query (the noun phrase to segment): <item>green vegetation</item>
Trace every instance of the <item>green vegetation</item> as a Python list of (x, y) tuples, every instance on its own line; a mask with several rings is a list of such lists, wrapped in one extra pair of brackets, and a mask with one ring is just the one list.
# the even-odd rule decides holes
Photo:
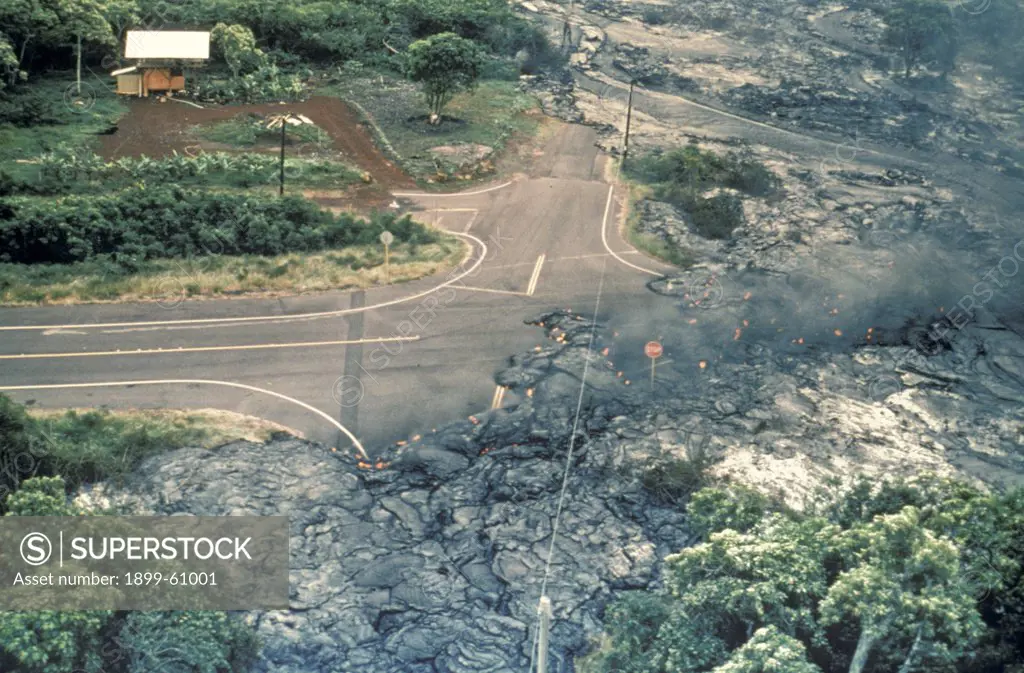
[(289, 68), (301, 61), (314, 64), (337, 63), (354, 59), (380, 66), (393, 66), (392, 51), (403, 52), (414, 42), (447, 31), (477, 43), (486, 52), (502, 59), (518, 58), (529, 69), (556, 57), (540, 29), (515, 13), (505, 0), (368, 0), (325, 3), (318, 0), (266, 0), (257, 6), (243, 0), (181, 0), (171, 3), (155, 0), (41, 0), (30, 3), (5, 3), (0, 9), (0, 59), (5, 87), (14, 87), (49, 69), (66, 69), (74, 63), (71, 46), (81, 36), (86, 63), (98, 62), (103, 55), (114, 54), (125, 30), (152, 23), (184, 29), (209, 29), (213, 26), (215, 57), (229, 68), (234, 81), (276, 65)]
[(334, 78), (335, 83), (325, 86), (323, 91), (354, 102), (365, 110), (372, 111), (372, 120), (379, 128), (396, 159), (405, 171), (414, 177), (439, 182), (446, 182), (456, 178), (488, 174), (494, 168), (487, 162), (468, 168), (429, 150), (441, 146), (460, 148), (471, 144), (481, 145), (499, 150), (513, 138), (531, 134), (539, 127), (541, 117), (535, 113), (538, 107), (534, 97), (519, 91), (516, 81), (484, 80), (473, 90), (455, 95), (445, 109), (446, 114), (436, 126), (425, 123), (422, 94), (416, 87), (398, 78), (382, 73), (361, 73), (365, 68), (349, 68), (338, 72)]
[(99, 135), (111, 128), (127, 109), (113, 93), (105, 90), (93, 89), (96, 95), (92, 106), (83, 110), (76, 110), (65, 103), (65, 91), (69, 84), (66, 78), (45, 77), (33, 81), (31, 88), (25, 87), (16, 91), (0, 92), (0, 196), (4, 195), (2, 188), (5, 173), (13, 182), (32, 182), (38, 177), (38, 166), (27, 161), (37, 160), (40, 155), (56, 150), (62, 145), (77, 147), (84, 151), (95, 149)]
[(290, 251), (314, 251), (374, 243), (385, 228), (393, 233), (397, 242), (424, 244), (437, 242), (439, 236), (406, 216), (400, 219), (392, 214), (377, 214), (367, 221), (346, 213), (335, 215), (302, 198), (263, 199), (237, 195), (189, 191), (176, 187), (131, 189), (111, 195), (68, 197), (55, 201), (13, 196), (0, 203), (0, 261), (18, 264), (64, 264), (101, 259), (107, 260), (118, 270), (136, 270), (147, 260), (217, 254), (275, 255)]
[[(203, 139), (239, 148), (247, 148), (262, 144), (280, 146), (280, 130), (267, 128), (265, 117), (254, 113), (239, 114), (231, 119), (196, 128), (194, 133)], [(286, 146), (304, 143), (313, 143), (319, 146), (327, 145), (331, 140), (322, 129), (312, 124), (304, 124), (296, 126), (289, 126), (286, 133)]]
[[(252, 629), (233, 616), (220, 612), (200, 611), (180, 612), (44, 611), (20, 612), (0, 611), (0, 670), (16, 673), (64, 673), (87, 672), (150, 673), (154, 671), (208, 671), (212, 673), (243, 673), (257, 661), (262, 644)], [(66, 484), (60, 476), (29, 477), (2, 503), (8, 516), (64, 516), (95, 514), (70, 505), (65, 494)], [(5, 407), (5, 398), (0, 397), (0, 415)], [(117, 643), (117, 647), (105, 647), (107, 640)]]
[(933, 64), (944, 76), (954, 70), (958, 47), (953, 15), (946, 3), (936, 0), (901, 0), (884, 16), (887, 25), (882, 44), (903, 62), (904, 77), (909, 79), (915, 69), (922, 64)]
[(650, 186), (655, 199), (673, 204), (688, 214), (697, 233), (710, 239), (728, 239), (735, 229), (744, 224), (742, 202), (737, 195), (722, 188), (743, 192), (753, 197), (769, 197), (779, 189), (779, 180), (766, 167), (755, 161), (732, 154), (721, 156), (690, 145), (665, 152), (654, 151), (625, 163), (624, 170), (627, 177)]
[[(407, 280), (438, 271), (455, 262), (465, 248), (458, 240), (391, 213), (373, 213), (369, 219), (323, 211), (312, 202), (298, 197), (269, 198), (184, 190), (178, 187), (156, 188), (139, 187), (108, 195), (70, 196), (57, 200), (18, 196), (0, 201), (0, 302), (18, 304), (43, 302), (109, 300), (121, 298), (179, 300), (189, 296), (267, 291), (317, 291)], [(386, 229), (394, 235), (390, 273), (386, 280), (378, 237)]]
[[(127, 157), (108, 162), (88, 150), (60, 146), (55, 150), (41, 155), (37, 162), (38, 173), (34, 179), (8, 183), (7, 194), (79, 194), (124, 189), (143, 182), (159, 184), (173, 183), (187, 187), (247, 188), (278, 184), (280, 164), (279, 157), (266, 153), (201, 153), (194, 156), (177, 155), (158, 159)], [(326, 159), (285, 158), (286, 183), (293, 188), (328, 187), (337, 188), (361, 182), (361, 173), (339, 162)]]
[(626, 593), (608, 607), (606, 614), (607, 640), (579, 669), (591, 673), (665, 673), (681, 671), (720, 673), (879, 673), (921, 671), (960, 673), (1019, 672), (1024, 656), (1024, 490), (988, 495), (955, 480), (926, 475), (914, 478), (878, 481), (862, 477), (843, 492), (836, 481), (818, 492), (800, 514), (739, 487), (709, 488), (694, 494), (687, 508), (701, 543), (665, 558), (665, 590)]
[(208, 255), (184, 259), (155, 259), (147, 262), (136, 272), (124, 271), (102, 259), (79, 263), (25, 265), (0, 263), (0, 305), (32, 305), (42, 303), (62, 303), (157, 300), (164, 306), (173, 306), (190, 297), (222, 297), (259, 293), (288, 294), (368, 287), (385, 283), (399, 283), (431, 275), (453, 267), (464, 254), (465, 246), (453, 237), (445, 236), (433, 244), (398, 243), (391, 245), (389, 272), (385, 272), (383, 251), (380, 244), (348, 246), (343, 250), (318, 253), (290, 253), (272, 256), (239, 255)]
[(457, 92), (472, 89), (478, 79), (483, 60), (482, 54), (474, 42), (460, 37), (454, 33), (448, 32), (434, 35), (411, 44), (408, 49), (406, 61), (407, 74), (412, 81), (421, 83), (430, 113), (430, 123), (435, 125), (440, 123), (443, 109)]
[(145, 458), (168, 449), (204, 444), (211, 431), (189, 421), (188, 417), (154, 420), (113, 415), (109, 412), (67, 413), (38, 419), (28, 414), (23, 407), (0, 395), (0, 497), (0, 512), (4, 511), (6, 495), (18, 493), (22, 480), (37, 476), (62, 476), (68, 490), (104, 479), (120, 480)]
[[(130, 613), (105, 611), (50, 611), (16, 612), (0, 612), (0, 670), (16, 673), (70, 673), (74, 672), (147, 673), (154, 671), (208, 671), (212, 673), (243, 673), (256, 661), (261, 645), (253, 630), (229, 614), (203, 611)], [(154, 419), (106, 412), (68, 413), (36, 420), (8, 398), (0, 394), (0, 511), (9, 516), (66, 516), (105, 513), (86, 511), (69, 503), (66, 493), (83, 484), (102, 480), (119, 481), (143, 459), (160, 451), (186, 446), (207, 446), (214, 433), (185, 416), (169, 417), (166, 411)], [(108, 640), (117, 643), (118, 647), (106, 647)], [(173, 642), (174, 648), (157, 646)]]
[(163, 3), (158, 0), (139, 0), (142, 15), (159, 15), (166, 23), (188, 27), (206, 27), (221, 23), (251, 28), (256, 44), (263, 46), (271, 57), (285, 63), (300, 58), (313, 63), (339, 63), (353, 59), (379, 66), (392, 64), (392, 53), (387, 46), (402, 53), (414, 42), (440, 33), (451, 32), (475, 42), (487, 52), (508, 59), (525, 50), (532, 65), (554, 56), (541, 31), (516, 13), (504, 0), (369, 0), (325, 3), (317, 0), (265, 0), (255, 12), (252, 4), (238, 0), (183, 0), (173, 3)]

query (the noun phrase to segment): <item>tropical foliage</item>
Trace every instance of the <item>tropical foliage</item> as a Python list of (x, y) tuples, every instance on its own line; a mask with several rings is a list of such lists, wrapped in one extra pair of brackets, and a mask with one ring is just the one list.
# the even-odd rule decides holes
[(873, 482), (863, 477), (849, 490), (820, 491), (802, 514), (775, 507), (745, 491), (706, 489), (692, 497), (688, 510), (699, 525), (703, 542), (666, 558), (664, 590), (627, 593), (608, 608), (605, 620), (611, 643), (592, 660), (592, 670), (627, 673), (738, 672), (819, 673), (904, 673), (930, 671), (985, 673), (1017, 671), (1024, 658), (1024, 490), (988, 495), (954, 480), (925, 476), (916, 479)]
[(117, 47), (127, 29), (212, 29), (216, 60), (227, 65), (237, 86), (230, 87), (236, 94), (251, 95), (253, 82), (277, 81), (286, 93), (295, 82), (273, 69), (274, 64), (291, 66), (299, 60), (311, 63), (336, 63), (354, 59), (377, 66), (391, 64), (393, 51), (403, 52), (412, 43), (438, 33), (451, 32), (477, 43), (484, 51), (502, 59), (524, 54), (532, 65), (555, 56), (541, 30), (516, 14), (506, 0), (344, 0), (337, 2), (314, 0), (178, 0), (10, 0), (0, 4), (0, 72), (5, 86), (13, 86), (46, 69), (70, 67), (73, 62), (73, 46), (81, 35), (86, 62), (109, 64), (120, 60)]
[[(261, 643), (251, 628), (226, 613), (202, 611), (190, 612), (169, 612), (117, 613), (110, 611), (42, 611), (24, 612), (0, 611), (0, 670), (16, 673), (148, 673), (155, 671), (168, 671), (212, 673), (239, 673), (248, 669), (257, 659)], [(6, 500), (7, 516), (69, 516), (89, 513), (71, 506), (66, 498), (64, 481), (60, 476), (28, 478)]]
[(407, 216), (399, 218), (392, 214), (374, 214), (368, 221), (347, 213), (335, 214), (320, 209), (315, 203), (298, 197), (268, 198), (185, 190), (178, 187), (139, 187), (109, 195), (67, 197), (53, 202), (19, 196), (0, 200), (0, 261), (21, 264), (65, 264), (106, 257), (123, 269), (132, 270), (147, 259), (194, 257), (213, 254), (236, 255), (275, 255), (292, 251), (314, 251), (375, 243), (386, 227), (398, 241), (417, 244), (436, 243), (437, 235)]

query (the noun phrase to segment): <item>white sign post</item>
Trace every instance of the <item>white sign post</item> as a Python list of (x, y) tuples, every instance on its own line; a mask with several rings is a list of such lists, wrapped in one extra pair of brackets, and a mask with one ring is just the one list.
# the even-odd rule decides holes
[(389, 255), (389, 247), (395, 238), (392, 233), (388, 231), (383, 231), (380, 236), (380, 242), (384, 245), (385, 255), (385, 268), (386, 284), (390, 284)]

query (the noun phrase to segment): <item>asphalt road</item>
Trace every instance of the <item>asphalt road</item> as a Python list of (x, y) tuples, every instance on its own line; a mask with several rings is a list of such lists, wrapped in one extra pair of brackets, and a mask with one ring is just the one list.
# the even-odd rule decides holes
[(341, 450), (351, 446), (355, 436), (371, 456), (388, 444), (487, 409), (514, 403), (514, 395), (499, 393), (493, 376), (508, 365), (509, 356), (540, 344), (541, 331), (522, 322), (548, 309), (569, 308), (591, 315), (601, 287), (601, 317), (623, 327), (621, 348), (641, 353), (644, 341), (657, 336), (630, 332), (629, 327), (669, 301), (646, 290), (644, 283), (667, 268), (629, 248), (616, 233), (622, 200), (604, 180), (604, 159), (597, 150), (592, 129), (567, 125), (553, 137), (530, 177), (461, 194), (424, 196), (398, 193), (396, 198), (421, 219), (466, 236), (474, 251), (454, 279), (447, 274), (395, 286), (288, 298), (187, 301), (174, 306), (132, 304), (0, 309), (0, 390), (17, 400), (45, 407), (217, 408), (267, 418)]

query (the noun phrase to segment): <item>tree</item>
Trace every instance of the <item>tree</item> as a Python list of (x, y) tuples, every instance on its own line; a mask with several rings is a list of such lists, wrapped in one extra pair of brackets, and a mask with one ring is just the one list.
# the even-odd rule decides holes
[(102, 7), (102, 12), (105, 19), (110, 26), (116, 44), (120, 44), (128, 28), (139, 24), (142, 18), (140, 8), (137, 0), (106, 0)]
[(261, 643), (251, 628), (222, 612), (194, 611), (190, 612), (132, 612), (127, 618), (118, 640), (126, 652), (128, 662), (127, 673), (218, 673), (222, 671), (245, 671), (257, 660)]
[(59, 23), (59, 18), (52, 3), (47, 0), (8, 0), (0, 4), (0, 25), (14, 53), (15, 65), (5, 68), (8, 86), (14, 86), (25, 70), (24, 64), (26, 52), (31, 42), (53, 30)]
[(971, 596), (952, 580), (958, 575), (960, 552), (954, 543), (921, 526), (919, 511), (914, 507), (907, 507), (897, 514), (880, 516), (870, 523), (853, 527), (837, 539), (846, 566), (829, 588), (828, 595), (820, 605), (821, 623), (827, 626), (847, 621), (855, 624), (858, 633), (856, 648), (850, 660), (849, 673), (862, 673), (876, 646), (885, 649), (881, 657), (903, 660), (898, 664), (901, 671), (911, 670), (925, 660), (933, 667), (954, 663), (969, 651), (981, 635), (984, 627)]
[[(0, 612), (0, 670), (15, 670), (21, 673), (65, 673), (72, 671), (95, 673), (102, 671), (102, 631), (114, 614), (109, 611), (33, 611), (29, 612)], [(70, 516), (82, 513), (66, 503), (64, 480), (59, 477), (38, 477), (25, 480), (17, 491), (7, 498), (8, 516)]]
[(608, 641), (594, 661), (600, 672), (647, 673), (705, 672), (720, 673), (824, 671), (831, 673), (951, 671), (1015, 671), (1010, 665), (1024, 660), (1024, 489), (994, 496), (952, 479), (923, 475), (914, 478), (879, 481), (861, 477), (845, 492), (823, 490), (797, 514), (734, 487), (705, 489), (693, 495), (687, 508), (692, 527), (705, 541), (666, 558), (663, 591), (627, 593), (606, 610)]
[(3, 76), (0, 80), (0, 90), (18, 80), (27, 77), (27, 73), (21, 70), (19, 66), (19, 60), (12, 44), (3, 33), (0, 33), (0, 70)]
[(411, 44), (407, 51), (406, 68), (411, 80), (422, 84), (430, 113), (430, 124), (440, 124), (442, 110), (457, 92), (472, 88), (479, 76), (479, 71), (483, 63), (483, 54), (474, 42), (449, 32), (438, 34)]
[(236, 24), (232, 25), (217, 23), (211, 31), (211, 40), (219, 48), (222, 55), (232, 72), (233, 76), (237, 78), (242, 74), (257, 70), (267, 62), (266, 55), (257, 47), (253, 33), (248, 27)]
[(923, 63), (934, 63), (945, 76), (954, 69), (957, 52), (957, 44), (953, 19), (947, 6), (937, 0), (902, 0), (900, 4), (893, 8), (886, 16), (887, 27), (883, 36), (883, 46), (896, 53), (903, 63), (904, 77), (909, 79), (915, 69)]
[(8, 86), (12, 86), (20, 79), (24, 79), (26, 56), (30, 44), (49, 49), (60, 49), (76, 43), (80, 36), (84, 43), (101, 44), (114, 44), (114, 37), (110, 27), (103, 15), (103, 8), (98, 0), (6, 0), (0, 4), (0, 25), (13, 54), (15, 64), (7, 64), (5, 59), (4, 69)]
[(749, 641), (735, 651), (726, 663), (713, 669), (711, 673), (821, 673), (821, 669), (807, 660), (806, 648), (800, 641), (779, 631), (777, 627), (771, 625), (757, 630)]

